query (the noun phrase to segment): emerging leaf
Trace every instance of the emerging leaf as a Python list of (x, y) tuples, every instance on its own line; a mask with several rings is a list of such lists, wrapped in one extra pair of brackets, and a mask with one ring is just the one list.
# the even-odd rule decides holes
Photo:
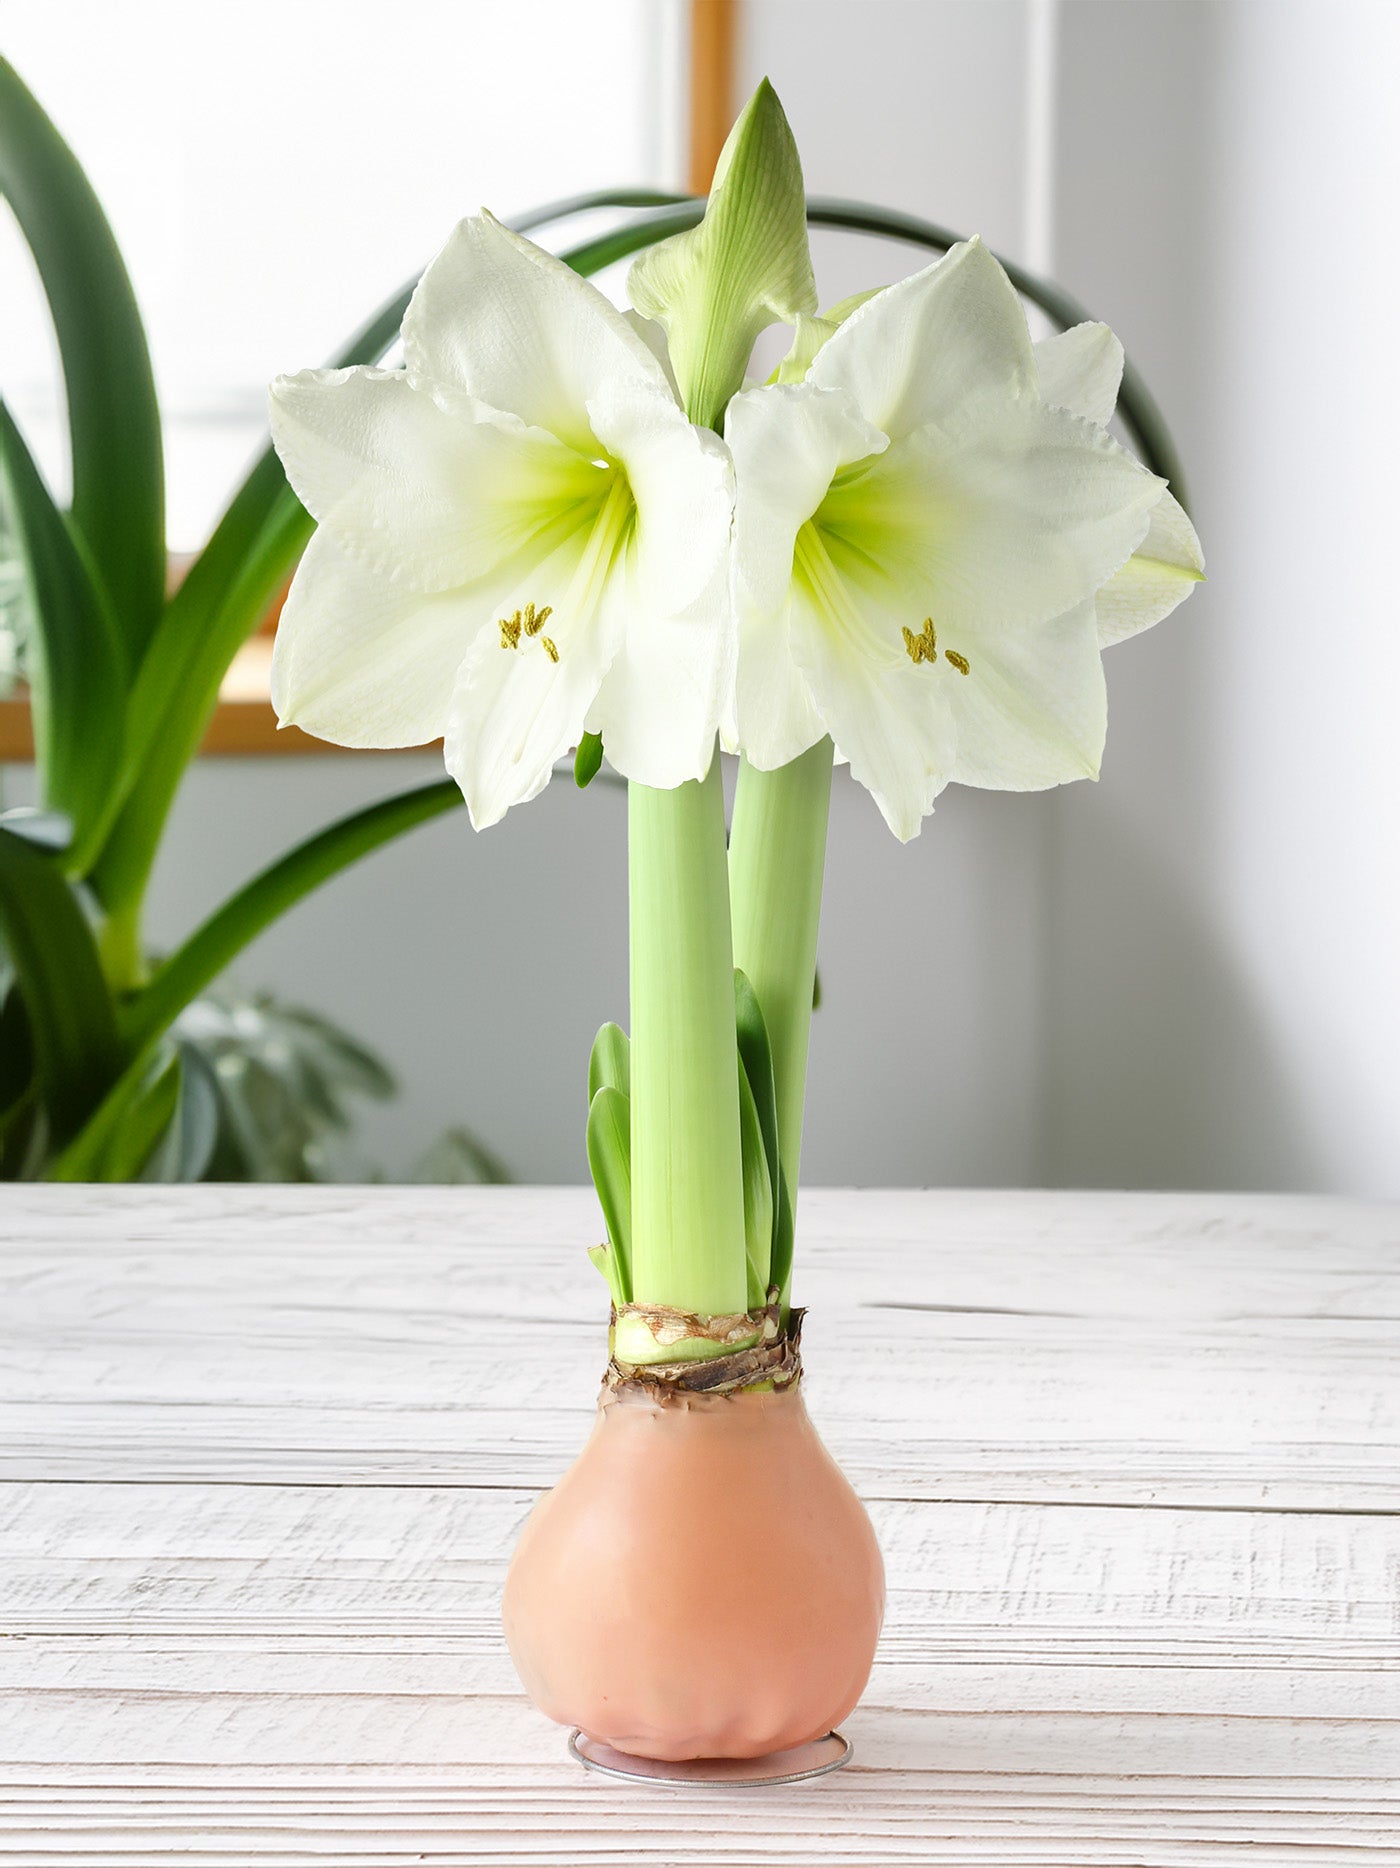
[(740, 1133), (745, 1231), (749, 1278), (748, 1301), (750, 1310), (761, 1307), (766, 1300), (773, 1243), (774, 1200), (769, 1161), (752, 1091), (747, 1077), (741, 1070), (739, 1080)]
[(590, 1167), (615, 1258), (618, 1287), (625, 1293), (623, 1301), (631, 1301), (631, 1208), (630, 1105), (628, 1097), (615, 1087), (604, 1085), (592, 1096), (587, 1125), (587, 1150)]
[(630, 1044), (626, 1033), (614, 1023), (608, 1022), (601, 1027), (593, 1044), (589, 1066), (589, 1105), (599, 1089), (606, 1086), (618, 1090), (625, 1096), (630, 1096)]

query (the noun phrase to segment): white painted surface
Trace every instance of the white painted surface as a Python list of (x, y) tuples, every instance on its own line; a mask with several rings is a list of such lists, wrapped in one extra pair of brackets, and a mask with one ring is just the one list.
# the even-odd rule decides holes
[(816, 1193), (804, 1200), (801, 1271), (814, 1417), (872, 1507), (889, 1565), (890, 1611), (869, 1695), (849, 1724), (856, 1765), (814, 1786), (759, 1794), (632, 1790), (585, 1775), (517, 1692), (497, 1622), (503, 1564), (530, 1503), (582, 1444), (603, 1352), (602, 1289), (582, 1253), (597, 1225), (591, 1194), (567, 1189), (468, 1191), (12, 1190), (0, 1211), (0, 1861), (252, 1863), (1063, 1864), (1081, 1868), (1400, 1864), (1400, 1372), (1400, 1215), (1394, 1207), (1261, 1197)]

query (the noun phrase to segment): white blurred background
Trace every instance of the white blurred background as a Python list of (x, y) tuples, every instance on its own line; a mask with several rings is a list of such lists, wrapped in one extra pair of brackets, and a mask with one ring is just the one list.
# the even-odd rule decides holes
[[(1110, 741), (1102, 781), (1035, 798), (948, 791), (918, 842), (902, 850), (844, 775), (835, 796), (804, 1169), (812, 1182), (1242, 1187), (1400, 1195), (1400, 648), (1390, 497), (1400, 404), (1394, 353), (1400, 8), (1390, 0), (739, 0), (734, 105), (767, 72), (789, 109), (813, 189), (900, 206), (971, 233), (1060, 280), (1117, 330), (1163, 406), (1185, 461), (1211, 579), (1172, 620), (1110, 654)], [(106, 202), (146, 311), (168, 423), (172, 546), (197, 546), (258, 435), (266, 378), (319, 360), (483, 201), (501, 213), (605, 183), (683, 184), (687, 38), (682, 0), (403, 0), (371, 37), (333, 0), (206, 0), (198, 8), (149, 0), (0, 0), (0, 43), (75, 147)], [(327, 1012), (379, 1049), (403, 1080), (403, 1096), (366, 1116), (369, 1149), (392, 1170), (450, 1123), (468, 1123), (526, 1180), (582, 1180), (587, 1045), (599, 1021), (626, 1017), (624, 805), (620, 793), (561, 784), (480, 839), (455, 815), (379, 855), (300, 909), (244, 956), (238, 979)], [(362, 755), (201, 760), (182, 794), (152, 901), (152, 938), (170, 943), (260, 863), (346, 809), (438, 774), (433, 755)], [(63, 473), (51, 351), (26, 257), (9, 225), (0, 228), (0, 381), (56, 479)], [(827, 300), (918, 264), (910, 250), (820, 236), (817, 257)], [(27, 771), (3, 772), (6, 803), (25, 799)]]

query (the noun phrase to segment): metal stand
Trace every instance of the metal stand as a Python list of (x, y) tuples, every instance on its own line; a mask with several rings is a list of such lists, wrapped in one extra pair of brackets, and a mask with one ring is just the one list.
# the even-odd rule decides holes
[(851, 1759), (853, 1747), (838, 1731), (800, 1746), (759, 1757), (682, 1760), (652, 1760), (623, 1753), (574, 1729), (567, 1742), (571, 1755), (587, 1768), (615, 1778), (645, 1783), (726, 1788), (747, 1788), (790, 1784), (818, 1777), (841, 1767)]

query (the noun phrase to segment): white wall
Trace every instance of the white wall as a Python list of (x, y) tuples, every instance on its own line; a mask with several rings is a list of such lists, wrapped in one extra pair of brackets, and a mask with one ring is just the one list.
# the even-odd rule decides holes
[[(862, 792), (837, 782), (805, 1168), (811, 1181), (1252, 1185), (1400, 1194), (1400, 792), (1392, 720), (1400, 659), (1380, 494), (1398, 411), (1388, 341), (1396, 300), (1389, 223), (1400, 141), (1389, 100), (1400, 13), (1385, 0), (747, 0), (741, 84), (770, 73), (793, 117), (813, 188), (907, 205), (1049, 267), (1118, 329), (1158, 393), (1187, 459), (1212, 580), (1173, 620), (1110, 656), (1110, 742), (1102, 782), (1035, 799), (949, 791), (918, 844), (896, 846)], [(402, 1162), (447, 1121), (473, 1122), (525, 1177), (580, 1179), (584, 1061), (593, 1027), (625, 1010), (622, 812), (617, 795), (560, 787), (478, 840), (460, 818), (438, 823), (336, 885), (259, 943), (239, 975), (311, 1001), (377, 1042), (406, 1079), (404, 1100), (370, 1125), (383, 1159)], [(155, 937), (167, 941), (259, 859), (343, 809), (432, 772), (428, 758), (364, 757), (203, 764), (182, 797), (152, 906)], [(831, 297), (902, 268), (902, 252), (825, 238), (818, 259)]]
[(1125, 334), (1173, 418), (1190, 471), (1211, 581), (1175, 620), (1111, 657), (1111, 752), (1098, 793), (1055, 800), (1052, 1069), (1047, 1100), (1054, 1171), (1068, 1181), (1291, 1187), (1400, 1195), (1400, 771), (1395, 754), (1400, 665), (1389, 492), (1400, 406), (1394, 358), (1397, 274), (1393, 212), (1400, 189), (1400, 10), (1386, 0), (1227, 0), (1121, 5), (1069, 0), (1061, 8), (1055, 239), (1058, 269)]

